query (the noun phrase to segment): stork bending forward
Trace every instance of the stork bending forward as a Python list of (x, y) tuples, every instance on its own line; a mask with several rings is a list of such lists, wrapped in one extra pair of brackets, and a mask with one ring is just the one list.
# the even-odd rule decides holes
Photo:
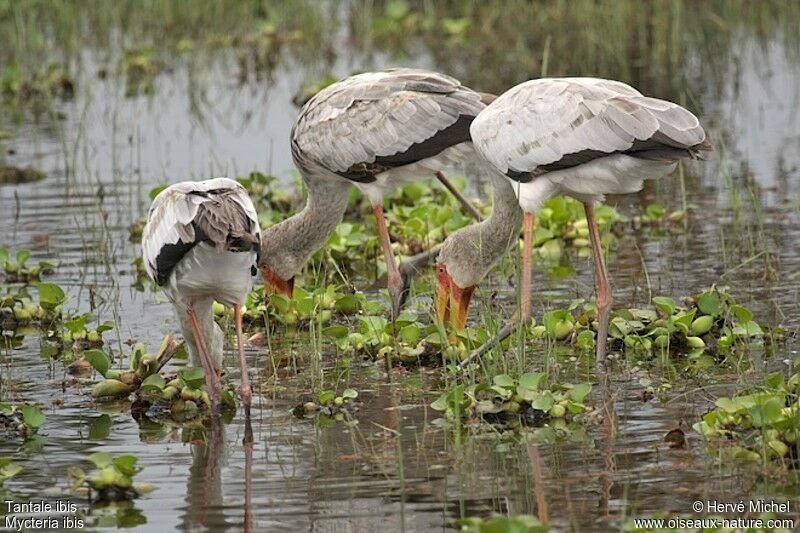
[[(472, 122), (470, 132), (475, 149), (488, 164), (495, 177), (507, 182), (494, 185), (513, 189), (516, 201), (508, 194), (496, 195), (495, 211), (523, 211), (523, 243), (519, 318), (522, 323), (529, 318), (531, 310), (531, 260), (535, 213), (553, 196), (564, 193), (584, 203), (595, 266), (598, 322), (597, 359), (604, 360), (612, 297), (594, 209), (595, 203), (602, 202), (605, 194), (621, 194), (639, 191), (645, 179), (659, 178), (672, 172), (681, 159), (700, 159), (702, 152), (712, 149), (698, 120), (691, 112), (674, 103), (645, 96), (632, 87), (617, 81), (592, 78), (546, 78), (525, 82), (510, 89), (487, 106)], [(462, 328), (474, 286), (506, 250), (503, 246), (479, 247), (478, 239), (503, 242), (516, 219), (507, 215), (502, 223), (490, 225), (491, 231), (478, 232), (470, 227), (450, 235), (443, 245), (439, 258), (438, 273), (440, 282), (439, 313), (441, 321), (449, 318), (446, 304), (451, 294), (455, 296)], [(479, 261), (461, 251), (481, 248), (488, 256)], [(499, 337), (487, 342), (489, 347), (513, 331), (513, 327), (504, 327)], [(471, 356), (469, 360), (486, 350), (482, 349)]]
[(224, 334), (213, 318), (214, 300), (233, 308), (241, 369), (241, 395), (249, 416), (251, 392), (242, 336), (242, 307), (252, 286), (252, 278), (255, 274), (261, 240), (261, 235), (256, 211), (245, 189), (238, 183), (225, 177), (198, 182), (181, 182), (168, 187), (154, 199), (143, 234), (142, 244), (145, 267), (149, 275), (164, 291), (173, 304), (193, 362), (202, 365), (214, 413), (219, 411), (221, 391), (219, 375), (222, 365)]

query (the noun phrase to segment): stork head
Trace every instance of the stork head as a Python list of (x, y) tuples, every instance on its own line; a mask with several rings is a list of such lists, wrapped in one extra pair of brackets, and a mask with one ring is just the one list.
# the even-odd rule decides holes
[(293, 294), (294, 282), (294, 277), (292, 277), (287, 280), (282, 279), (270, 266), (265, 263), (260, 263), (259, 268), (264, 282), (265, 290), (265, 298), (269, 298), (269, 295), (279, 293), (284, 295), (291, 299)]

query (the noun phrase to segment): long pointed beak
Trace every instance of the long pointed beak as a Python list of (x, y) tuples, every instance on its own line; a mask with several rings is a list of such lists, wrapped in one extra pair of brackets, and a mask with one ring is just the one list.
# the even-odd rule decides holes
[(445, 327), (447, 326), (450, 319), (450, 282), (444, 282), (440, 281), (437, 292), (436, 307), (437, 317), (438, 323)]
[(290, 278), (289, 280), (282, 280), (268, 265), (261, 265), (259, 268), (264, 282), (265, 290), (265, 298), (268, 299), (269, 295), (279, 293), (284, 295), (291, 299), (293, 295), (294, 282), (294, 278)]
[(458, 330), (462, 329), (466, 326), (471, 300), (475, 290), (474, 286), (462, 289), (452, 285), (451, 289), (454, 306), (453, 326)]

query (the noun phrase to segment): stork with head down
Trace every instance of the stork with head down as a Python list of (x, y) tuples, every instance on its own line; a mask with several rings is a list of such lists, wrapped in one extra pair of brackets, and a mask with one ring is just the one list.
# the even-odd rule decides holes
[[(523, 241), (519, 320), (525, 323), (531, 312), (531, 269), (534, 217), (546, 201), (555, 195), (564, 194), (583, 202), (588, 224), (596, 274), (598, 326), (596, 353), (598, 360), (604, 360), (612, 298), (594, 207), (607, 194), (623, 194), (640, 191), (645, 179), (659, 178), (672, 172), (681, 159), (701, 159), (702, 152), (712, 149), (698, 120), (691, 112), (673, 102), (647, 97), (623, 82), (593, 78), (552, 78), (527, 81), (512, 88), (493, 101), (471, 124), (471, 136), (476, 150), (499, 180), (515, 195), (499, 195), (492, 218), (499, 212), (523, 210)], [(514, 217), (506, 217), (506, 222), (495, 226), (488, 232), (468, 227), (449, 236), (443, 244), (438, 259), (437, 272), (439, 280), (438, 316), (443, 321), (457, 317), (456, 326), (463, 327), (474, 288), (487, 271), (486, 265), (496, 263), (505, 251), (501, 246), (487, 247), (480, 244), (505, 239)], [(480, 355), (514, 330), (510, 325), (469, 358)], [(479, 262), (466, 250), (481, 250), (483, 255)]]
[(351, 185), (358, 187), (372, 203), (386, 263), (393, 318), (397, 316), (408, 280), (404, 279), (394, 257), (383, 209), (383, 197), (401, 185), (436, 175), (442, 181), (441, 169), (462, 162), (472, 151), (469, 133), (470, 124), (491, 97), (471, 90), (452, 77), (422, 69), (397, 68), (355, 75), (332, 84), (315, 95), (302, 108), (291, 133), (291, 152), (307, 189), (307, 204), (301, 212), (264, 231), (260, 269), (268, 292), (281, 292), (291, 297), (295, 277), (313, 253), (324, 245), (341, 220), (347, 206)]
[(247, 415), (250, 409), (251, 392), (242, 336), (242, 308), (251, 289), (261, 243), (261, 235), (256, 210), (244, 187), (229, 178), (217, 178), (199, 182), (186, 181), (174, 184), (162, 191), (153, 201), (143, 233), (142, 245), (145, 267), (149, 275), (164, 291), (173, 305), (194, 364), (202, 364), (214, 412), (219, 410), (221, 389), (218, 371), (222, 368), (224, 335), (218, 324), (214, 321), (213, 304), (215, 300), (233, 309), (241, 370), (241, 392)]

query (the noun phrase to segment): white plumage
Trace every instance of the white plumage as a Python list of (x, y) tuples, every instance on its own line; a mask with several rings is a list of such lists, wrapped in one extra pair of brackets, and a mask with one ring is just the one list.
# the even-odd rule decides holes
[(225, 177), (198, 182), (181, 182), (168, 187), (155, 198), (149, 212), (142, 240), (143, 257), (148, 274), (162, 287), (174, 306), (193, 362), (202, 364), (215, 408), (219, 405), (219, 379), (217, 373), (222, 365), (223, 334), (213, 317), (213, 301), (218, 301), (234, 309), (242, 372), (242, 395), (249, 409), (250, 393), (241, 333), (241, 310), (252, 287), (252, 278), (257, 264), (261, 234), (256, 211), (245, 189), (238, 183)]
[[(397, 68), (355, 75), (330, 85), (315, 95), (303, 106), (292, 130), (291, 139), (292, 156), (305, 181), (308, 193), (307, 207), (300, 214), (268, 229), (261, 268), (265, 282), (271, 289), (291, 293), (294, 277), (311, 254), (324, 244), (344, 214), (351, 184), (357, 186), (370, 200), (373, 206), (387, 269), (388, 288), (392, 299), (392, 315), (398, 315), (405, 283), (393, 254), (382, 205), (384, 196), (401, 185), (435, 176), (442, 181), (447, 182), (441, 171), (473, 154), (469, 134), (469, 124), (484, 107), (487, 97), (468, 88), (452, 77), (421, 69)], [(444, 183), (466, 207), (469, 203), (448, 183)]]
[(470, 129), (475, 148), (496, 170), (511, 180), (525, 211), (535, 212), (552, 196), (565, 193), (585, 202), (602, 201), (604, 194), (623, 194), (640, 190), (644, 179), (661, 177), (673, 171), (679, 158), (695, 155), (695, 147), (705, 142), (705, 133), (694, 114), (674, 103), (644, 96), (633, 88), (621, 82), (594, 78), (534, 79), (518, 85), (501, 95), (476, 118)]
[[(597, 357), (603, 360), (612, 300), (593, 204), (603, 200), (605, 194), (623, 194), (640, 190), (645, 179), (662, 177), (675, 169), (679, 159), (700, 158), (701, 152), (712, 149), (698, 120), (691, 112), (674, 103), (645, 96), (622, 82), (593, 78), (550, 78), (524, 82), (510, 89), (487, 106), (471, 124), (470, 131), (475, 150), (488, 164), (490, 169), (507, 179), (515, 193), (518, 205), (496, 204), (495, 208), (511, 212), (519, 208), (523, 211), (523, 254), (520, 319), (526, 320), (530, 314), (531, 260), (534, 216), (548, 199), (559, 194), (569, 195), (584, 203), (596, 269), (598, 322)], [(486, 266), (498, 260), (504, 248), (496, 247), (493, 256), (484, 261), (466, 262), (451, 251), (470, 247), (471, 232), (459, 232), (450, 236), (443, 246), (439, 269), (440, 287), (440, 316), (447, 316), (447, 295), (455, 290), (461, 299), (458, 303), (459, 318), (463, 324), (473, 288), (456, 285), (453, 277), (472, 282), (482, 276)], [(506, 228), (499, 225), (498, 235), (507, 235)], [(501, 336), (510, 334), (511, 328), (505, 328)]]

